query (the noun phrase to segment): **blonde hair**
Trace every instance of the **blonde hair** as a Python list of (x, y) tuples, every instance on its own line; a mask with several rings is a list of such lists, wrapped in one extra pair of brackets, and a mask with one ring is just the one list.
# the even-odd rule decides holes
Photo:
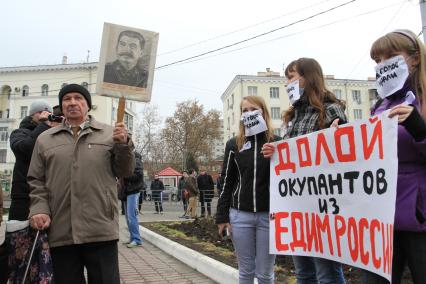
[(413, 66), (414, 69), (410, 73), (411, 80), (416, 91), (416, 95), (419, 100), (423, 118), (426, 119), (426, 50), (425, 46), (416, 36), (411, 30), (396, 30), (385, 35), (377, 39), (373, 44), (370, 51), (370, 57), (374, 60), (378, 59), (381, 56), (390, 56), (396, 52), (406, 52), (409, 56), (413, 56), (414, 60), (418, 61), (417, 65)]
[[(274, 137), (272, 123), (270, 115), (267, 107), (265, 102), (263, 98), (259, 96), (246, 96), (241, 100), (240, 107), (240, 111), (242, 115), (242, 105), (244, 101), (246, 101), (260, 108), (262, 112), (262, 115), (266, 123), (268, 129), (265, 132), (265, 137), (267, 142), (270, 142), (274, 140)], [(239, 126), (239, 131), (237, 135), (237, 145), (239, 151), (243, 146), (246, 141), (245, 133), (245, 129), (244, 125), (242, 121), (240, 121)]]

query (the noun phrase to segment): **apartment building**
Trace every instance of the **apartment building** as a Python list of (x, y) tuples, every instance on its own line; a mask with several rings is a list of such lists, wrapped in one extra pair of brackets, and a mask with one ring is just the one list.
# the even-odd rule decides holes
[[(282, 124), (281, 113), (291, 106), (285, 88), (287, 79), (278, 72), (274, 72), (267, 67), (266, 72), (258, 72), (257, 75), (237, 75), (230, 83), (221, 97), (223, 105), (223, 114), (224, 142), (237, 134), (241, 115), (240, 110), (240, 103), (243, 97), (251, 95), (263, 96), (270, 111), (275, 134), (281, 136), (281, 130)], [(356, 119), (361, 119), (369, 117), (369, 111), (371, 106), (376, 102), (375, 87), (375, 78), (370, 78), (366, 80), (342, 79), (337, 79), (332, 75), (327, 75), (325, 78), (327, 88), (335, 94), (340, 99), (346, 101), (346, 113), (350, 121)]]

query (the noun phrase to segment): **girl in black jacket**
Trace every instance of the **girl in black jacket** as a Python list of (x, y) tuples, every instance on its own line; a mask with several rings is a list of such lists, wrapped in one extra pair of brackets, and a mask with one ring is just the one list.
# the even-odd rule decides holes
[(243, 98), (240, 107), (242, 115), (238, 136), (229, 140), (226, 145), (222, 176), (224, 180), (223, 189), (218, 201), (216, 220), (220, 234), (231, 233), (233, 243), (236, 251), (238, 262), (240, 283), (253, 283), (255, 275), (260, 283), (274, 283), (274, 269), (275, 255), (269, 255), (269, 159), (263, 157), (261, 150), (264, 143), (271, 142), (280, 139), (274, 135), (269, 113), (263, 98), (256, 96), (248, 96)]

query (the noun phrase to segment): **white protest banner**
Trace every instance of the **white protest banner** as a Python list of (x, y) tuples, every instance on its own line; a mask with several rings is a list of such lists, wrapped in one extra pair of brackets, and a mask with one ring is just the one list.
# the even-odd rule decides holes
[(153, 80), (159, 34), (157, 33), (145, 30), (105, 23), (104, 25), (99, 64), (97, 76), (97, 94), (119, 98), (123, 97), (130, 100), (149, 102), (151, 98)]
[(270, 253), (279, 254), (321, 257), (365, 269), (390, 279), (391, 275), (393, 234), (398, 162), (397, 155), (397, 118), (389, 119), (387, 113), (372, 118), (330, 128), (292, 139), (276, 142), (276, 151), (271, 159), (270, 168)]

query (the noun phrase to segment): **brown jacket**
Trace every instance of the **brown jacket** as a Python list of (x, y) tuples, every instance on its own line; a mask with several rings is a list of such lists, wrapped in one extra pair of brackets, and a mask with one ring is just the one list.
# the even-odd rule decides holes
[(185, 183), (186, 188), (189, 192), (189, 197), (194, 197), (198, 196), (199, 191), (198, 191), (196, 179), (192, 176), (190, 176), (187, 178), (186, 185)]
[(133, 145), (130, 139), (128, 144), (114, 144), (112, 137), (113, 127), (96, 121), (91, 117), (87, 127), (82, 130), (76, 142), (74, 142), (71, 132), (65, 124), (50, 129), (41, 134), (37, 140), (33, 152), (28, 175), (28, 182), (30, 186), (30, 217), (36, 214), (48, 214), (51, 218), (49, 240), (51, 247), (114, 240), (119, 238), (118, 219), (118, 206), (116, 182), (116, 177), (130, 176), (134, 169)]

